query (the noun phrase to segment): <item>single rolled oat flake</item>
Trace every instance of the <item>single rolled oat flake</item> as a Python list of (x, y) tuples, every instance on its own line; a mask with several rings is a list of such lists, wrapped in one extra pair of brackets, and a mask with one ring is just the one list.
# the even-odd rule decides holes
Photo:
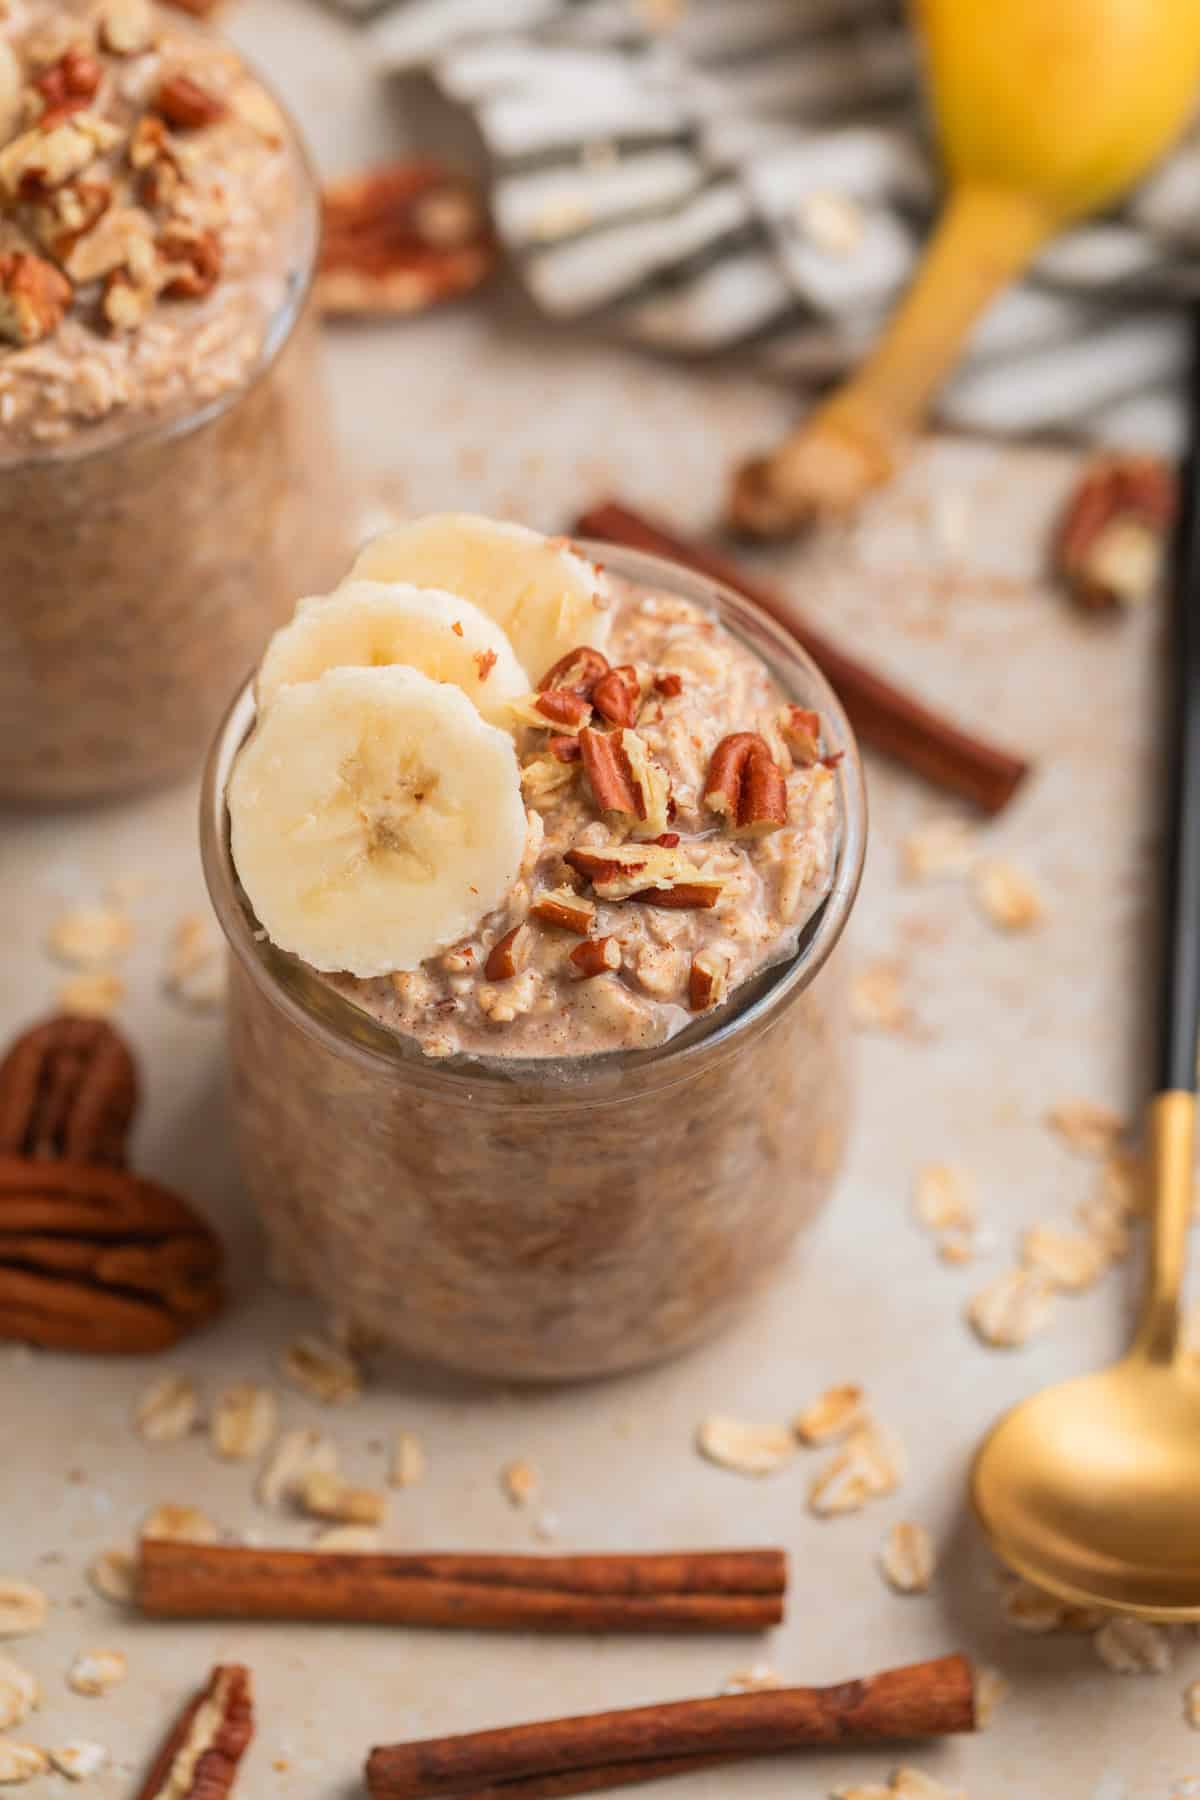
[(860, 1030), (899, 1034), (907, 1034), (913, 1027), (913, 1013), (906, 996), (903, 965), (896, 958), (877, 958), (861, 966), (853, 976), (851, 990), (851, 1016), (853, 1025)]
[(928, 1230), (940, 1232), (954, 1229), (969, 1231), (976, 1225), (978, 1211), (974, 1180), (970, 1172), (960, 1165), (939, 1162), (923, 1165), (916, 1173), (913, 1192), (913, 1210), (918, 1223)]
[(109, 1648), (102, 1648), (83, 1652), (76, 1657), (67, 1674), (67, 1684), (74, 1692), (89, 1696), (100, 1696), (108, 1693), (123, 1682), (128, 1672), (127, 1658), (121, 1650)]
[(1028, 1581), (1018, 1580), (1006, 1588), (1002, 1602), (1002, 1610), (1008, 1623), (1029, 1635), (1047, 1635), (1062, 1628), (1066, 1611), (1064, 1603)]
[(17, 1742), (7, 1738), (0, 1738), (0, 1785), (15, 1785), (23, 1783), (47, 1771), (49, 1767), (49, 1760), (45, 1752), (32, 1745)]
[(125, 955), (133, 942), (133, 923), (124, 912), (114, 908), (92, 906), (72, 909), (60, 915), (52, 924), (47, 935), (47, 949), (56, 960), (82, 968), (91, 968), (117, 959)]
[(1021, 1257), (1024, 1265), (1045, 1275), (1057, 1291), (1080, 1292), (1094, 1285), (1110, 1266), (1111, 1258), (1103, 1240), (1096, 1234), (1064, 1231), (1052, 1224), (1030, 1226), (1022, 1240)]
[(213, 1450), (223, 1459), (235, 1461), (250, 1460), (263, 1452), (275, 1435), (278, 1422), (278, 1403), (275, 1395), (269, 1388), (250, 1382), (235, 1383), (221, 1394), (213, 1411), (210, 1428)]
[(974, 891), (978, 906), (990, 923), (1005, 932), (1018, 933), (1036, 929), (1045, 919), (1045, 906), (1031, 878), (1012, 865), (1002, 861), (992, 860), (979, 865), (975, 872)]
[(61, 983), (56, 990), (56, 1006), (59, 1011), (90, 1018), (108, 1018), (125, 999), (126, 985), (123, 979), (112, 970), (80, 973)]
[(337, 1473), (338, 1453), (334, 1443), (312, 1428), (294, 1428), (283, 1433), (259, 1478), (256, 1495), (263, 1505), (277, 1507), (293, 1499), (306, 1476), (313, 1472)]
[(929, 1589), (936, 1565), (936, 1555), (931, 1534), (923, 1525), (907, 1521), (900, 1521), (893, 1525), (886, 1536), (880, 1554), (880, 1566), (889, 1585), (898, 1593), (907, 1595), (924, 1593)]
[(513, 1505), (518, 1507), (528, 1505), (540, 1492), (540, 1479), (536, 1470), (528, 1462), (517, 1460), (507, 1465), (501, 1472), (500, 1480), (502, 1488)]
[(142, 1523), (141, 1536), (178, 1542), (215, 1543), (220, 1534), (215, 1524), (203, 1511), (189, 1504), (161, 1503), (148, 1514)]
[(1168, 1672), (1172, 1663), (1172, 1652), (1169, 1638), (1161, 1626), (1134, 1617), (1116, 1616), (1106, 1621), (1094, 1635), (1093, 1643), (1100, 1660), (1109, 1668), (1121, 1674), (1160, 1674)]
[(35, 1676), (8, 1657), (0, 1656), (0, 1732), (6, 1731), (21, 1723), (39, 1704), (39, 1688)]
[(314, 1548), (322, 1551), (369, 1552), (379, 1548), (381, 1540), (378, 1528), (363, 1524), (339, 1524), (329, 1526), (318, 1532), (314, 1541)]
[(168, 1444), (178, 1442), (193, 1430), (199, 1415), (199, 1395), (191, 1378), (170, 1372), (156, 1380), (142, 1393), (135, 1410), (135, 1422), (140, 1437), (146, 1444)]
[(838, 1441), (863, 1421), (864, 1413), (864, 1392), (857, 1384), (845, 1383), (829, 1388), (793, 1418), (792, 1429), (801, 1442), (811, 1446), (818, 1446)]
[(1085, 1100), (1059, 1102), (1048, 1110), (1046, 1122), (1072, 1150), (1086, 1157), (1105, 1158), (1116, 1150), (1127, 1129), (1126, 1121), (1112, 1107)]
[(414, 1485), (423, 1480), (427, 1470), (427, 1456), (420, 1441), (411, 1430), (402, 1429), (397, 1432), (392, 1444), (387, 1476), (388, 1484), (394, 1488), (403, 1488)]
[(283, 1372), (293, 1384), (327, 1405), (344, 1404), (359, 1397), (362, 1385), (361, 1372), (351, 1356), (341, 1349), (315, 1336), (306, 1334), (295, 1340), (284, 1351), (281, 1361)]
[(109, 1761), (107, 1749), (101, 1744), (85, 1740), (75, 1740), (59, 1747), (50, 1747), (46, 1753), (53, 1768), (73, 1781), (83, 1781), (98, 1773)]
[(47, 1617), (48, 1603), (44, 1592), (32, 1584), (16, 1578), (0, 1575), (0, 1639), (31, 1634), (43, 1626)]
[(976, 1669), (974, 1680), (974, 1700), (976, 1729), (985, 1729), (991, 1721), (997, 1708), (1005, 1699), (1010, 1691), (1010, 1683), (997, 1670), (985, 1666)]
[(89, 1565), (88, 1576), (93, 1588), (104, 1597), (118, 1604), (132, 1605), (136, 1596), (136, 1563), (131, 1553), (122, 1549), (109, 1549), (98, 1554)]
[(311, 1516), (341, 1523), (379, 1526), (386, 1516), (387, 1500), (383, 1491), (346, 1484), (336, 1473), (313, 1470), (304, 1477), (298, 1489), (298, 1495), (302, 1509)]
[(969, 873), (977, 853), (978, 831), (968, 820), (954, 815), (944, 815), (930, 819), (907, 835), (901, 843), (901, 864), (903, 873), (910, 881), (925, 882), (964, 877)]
[(776, 1472), (793, 1459), (797, 1449), (795, 1433), (788, 1426), (745, 1422), (723, 1415), (712, 1415), (701, 1422), (696, 1435), (697, 1449), (709, 1460), (722, 1467), (747, 1476), (760, 1477)]
[(1008, 1348), (1021, 1346), (1046, 1327), (1053, 1313), (1053, 1288), (1041, 1270), (1017, 1268), (1004, 1272), (973, 1296), (966, 1309), (967, 1319), (980, 1340), (991, 1347)]
[(727, 1678), (720, 1691), (723, 1695), (779, 1690), (786, 1685), (783, 1677), (768, 1664), (757, 1663), (745, 1669), (736, 1671)]

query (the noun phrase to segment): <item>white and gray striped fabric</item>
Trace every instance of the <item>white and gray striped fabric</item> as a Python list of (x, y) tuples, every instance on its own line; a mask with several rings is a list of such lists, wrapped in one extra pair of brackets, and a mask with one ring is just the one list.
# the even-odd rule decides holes
[[(401, 0), (370, 25), (373, 48), (384, 70), (431, 72), (446, 97), (471, 111), (491, 160), (497, 226), (536, 303), (557, 321), (596, 316), (637, 342), (681, 356), (744, 351), (799, 383), (830, 380), (861, 355), (912, 272), (936, 204), (936, 168), (921, 108), (914, 47), (896, 0)], [(1184, 354), (1183, 299), (1200, 293), (1200, 125), (1123, 208), (1062, 238), (982, 322), (940, 407), (948, 423), (1003, 434), (1070, 433), (1173, 452), (1179, 442)]]

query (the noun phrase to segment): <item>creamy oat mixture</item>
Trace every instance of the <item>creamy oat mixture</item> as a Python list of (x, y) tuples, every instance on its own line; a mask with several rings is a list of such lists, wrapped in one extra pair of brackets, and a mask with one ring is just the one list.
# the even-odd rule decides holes
[[(642, 591), (613, 579), (615, 614), (607, 662), (636, 670), (635, 734), (651, 763), (650, 782), (664, 808), (659, 843), (644, 843), (647, 827), (602, 816), (592, 778), (576, 750), (578, 732), (524, 723), (516, 735), (529, 830), (520, 879), (502, 908), (486, 916), (476, 933), (414, 971), (366, 981), (339, 974), (319, 977), (385, 1025), (412, 1036), (428, 1056), (558, 1057), (650, 1046), (672, 1037), (767, 964), (785, 958), (830, 887), (837, 855), (837, 778), (821, 753), (819, 720), (789, 704), (762, 661), (698, 606), (670, 594)], [(741, 835), (706, 802), (715, 750), (729, 735), (759, 733), (783, 779), (787, 822), (756, 835)], [(636, 898), (657, 881), (685, 883), (716, 903), (672, 905)], [(616, 845), (628, 868), (598, 866), (596, 854)], [(581, 852), (585, 869), (565, 860)]]
[(306, 264), (313, 221), (299, 155), (276, 105), (230, 47), (136, 0), (9, 0), (0, 7), (0, 467), (53, 444), (96, 446), (139, 424), (194, 410), (244, 382), (265, 349), (271, 326)]

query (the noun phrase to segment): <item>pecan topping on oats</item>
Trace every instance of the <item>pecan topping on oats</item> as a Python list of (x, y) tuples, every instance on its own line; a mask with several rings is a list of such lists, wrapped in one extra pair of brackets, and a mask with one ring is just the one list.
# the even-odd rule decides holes
[(163, 119), (152, 114), (146, 114), (135, 124), (126, 150), (130, 166), (140, 175), (139, 194), (146, 205), (157, 208), (169, 207), (176, 199), (185, 181), (183, 163), (179, 148), (168, 131)]
[(578, 895), (567, 886), (538, 895), (531, 908), (531, 915), (542, 923), (559, 927), (585, 937), (591, 930), (596, 918), (596, 908), (594, 903)]
[(214, 232), (177, 224), (169, 227), (158, 239), (158, 250), (165, 264), (162, 294), (172, 298), (199, 298), (210, 292), (219, 278), (222, 261), (220, 244)]
[(733, 836), (754, 837), (766, 835), (786, 824), (788, 813), (786, 784), (765, 740), (758, 733), (742, 732), (729, 735), (718, 744), (710, 762), (704, 797), (705, 804), (722, 818)]
[(821, 757), (820, 716), (817, 712), (788, 703), (781, 711), (778, 722), (780, 735), (797, 765), (804, 767), (815, 765)]
[(488, 980), (494, 982), (509, 980), (519, 974), (528, 958), (529, 946), (529, 933), (526, 926), (520, 924), (503, 935), (492, 947), (485, 964), (485, 975)]
[(683, 693), (683, 680), (680, 674), (672, 672), (665, 672), (656, 676), (654, 683), (655, 691), (663, 698), (675, 698)]
[(76, 178), (49, 192), (42, 203), (34, 208), (31, 222), (34, 235), (55, 260), (65, 265), (80, 240), (95, 227), (111, 204), (112, 188), (108, 180)]
[(612, 725), (624, 727), (634, 725), (641, 699), (641, 686), (636, 667), (626, 664), (610, 669), (598, 682), (593, 690), (592, 701), (597, 713)]
[(728, 956), (717, 950), (711, 949), (697, 953), (692, 959), (688, 983), (688, 997), (690, 1009), (697, 1012), (709, 1010), (720, 1004), (728, 994), (730, 965)]
[(539, 692), (556, 689), (572, 692), (585, 701), (591, 701), (596, 685), (609, 671), (610, 666), (606, 657), (599, 651), (589, 646), (581, 646), (560, 658), (542, 677), (537, 686)]
[(511, 710), (519, 721), (543, 729), (556, 728), (560, 732), (575, 732), (585, 725), (591, 714), (591, 706), (577, 694), (567, 689), (550, 689), (511, 703)]
[(64, 316), (72, 296), (71, 283), (50, 263), (23, 250), (0, 255), (0, 337), (22, 346), (40, 341), (54, 331)]
[(126, 268), (113, 269), (105, 279), (101, 300), (101, 310), (104, 320), (114, 333), (126, 333), (136, 330), (144, 321), (153, 307), (155, 296), (153, 288), (137, 281)]
[(635, 786), (629, 759), (618, 734), (586, 728), (579, 733), (579, 747), (585, 773), (598, 809), (612, 823), (630, 826), (645, 816), (639, 793)]
[(562, 763), (572, 763), (581, 760), (582, 752), (578, 738), (570, 735), (553, 735), (546, 740), (545, 749), (553, 759)]
[(616, 937), (606, 936), (586, 940), (570, 950), (569, 959), (573, 973), (577, 979), (591, 979), (620, 969), (622, 960), (621, 947)]
[(0, 190), (11, 198), (35, 202), (49, 190), (79, 174), (102, 152), (112, 148), (121, 135), (116, 128), (92, 114), (79, 112), (47, 130), (39, 126), (15, 139), (0, 151)]
[(101, 65), (85, 46), (77, 45), (70, 48), (33, 81), (32, 86), (41, 98), (43, 109), (38, 122), (41, 130), (48, 130), (76, 112), (86, 107), (95, 96), (102, 77)]
[(186, 73), (178, 71), (168, 76), (160, 83), (154, 101), (155, 109), (171, 126), (184, 131), (202, 129), (215, 123), (224, 117), (227, 110), (225, 101)]
[(590, 881), (596, 893), (604, 900), (637, 899), (668, 907), (707, 909), (714, 907), (724, 887), (723, 879), (695, 866), (678, 850), (651, 844), (608, 846), (600, 851), (578, 848), (566, 853), (563, 861)]

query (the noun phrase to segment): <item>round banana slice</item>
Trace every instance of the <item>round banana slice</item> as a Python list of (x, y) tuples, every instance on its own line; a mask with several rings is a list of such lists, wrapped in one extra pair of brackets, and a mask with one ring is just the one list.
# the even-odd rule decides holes
[(450, 591), (470, 599), (501, 626), (534, 683), (569, 650), (588, 644), (603, 650), (612, 624), (604, 580), (597, 569), (563, 540), (551, 539), (522, 526), (466, 514), (445, 514), (419, 519), (387, 531), (370, 541), (360, 553), (349, 578), (408, 582)]
[(484, 722), (460, 689), (398, 666), (331, 669), (312, 681), (282, 688), (239, 754), (228, 787), (232, 858), (248, 897), (271, 942), (324, 972), (347, 971), (364, 979), (416, 968), (423, 960), (473, 931), (483, 916), (503, 900), (517, 878), (525, 843), (526, 821), (511, 736)]
[(467, 695), (486, 719), (507, 717), (507, 702), (529, 693), (532, 684), (502, 629), (473, 603), (446, 593), (400, 584), (348, 580), (332, 596), (301, 600), (292, 621), (275, 633), (263, 658), (255, 690), (259, 711), (266, 712), (284, 686), (312, 681), (332, 667), (407, 665), (440, 682), (453, 683)]

